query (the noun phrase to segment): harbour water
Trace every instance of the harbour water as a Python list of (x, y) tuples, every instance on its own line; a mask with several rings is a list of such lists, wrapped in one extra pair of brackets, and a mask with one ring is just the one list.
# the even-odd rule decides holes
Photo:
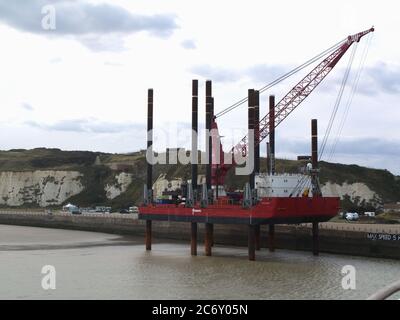
[[(145, 252), (142, 238), (130, 238), (107, 234), (77, 231), (0, 225), (0, 299), (364, 299), (377, 290), (394, 281), (400, 279), (400, 261), (394, 260), (344, 256), (321, 253), (320, 257), (314, 257), (308, 252), (281, 250), (271, 253), (264, 249), (257, 253), (257, 261), (251, 262), (247, 260), (247, 248), (218, 246), (213, 247), (213, 257), (204, 257), (202, 247), (199, 246), (199, 256), (191, 257), (189, 243), (158, 240), (154, 243), (152, 252)], [(342, 289), (342, 268), (347, 265), (355, 266), (356, 274), (356, 290), (346, 290)], [(42, 289), (42, 268), (46, 265), (54, 266), (56, 273), (56, 288), (47, 290)], [(392, 298), (399, 299), (400, 294)]]

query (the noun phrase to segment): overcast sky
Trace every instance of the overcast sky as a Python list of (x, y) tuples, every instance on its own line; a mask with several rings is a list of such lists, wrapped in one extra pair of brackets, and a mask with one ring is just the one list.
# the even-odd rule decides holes
[[(68, 0), (47, 1), (43, 0), (0, 0), (0, 32), (1, 44), (0, 75), (0, 103), (2, 110), (0, 121), (0, 149), (47, 147), (55, 147), (67, 150), (91, 150), (109, 152), (127, 152), (145, 148), (145, 132), (147, 88), (154, 88), (155, 102), (155, 127), (170, 132), (168, 144), (189, 146), (189, 137), (182, 132), (190, 125), (191, 79), (200, 79), (200, 121), (204, 123), (204, 80), (212, 79), (216, 112), (245, 97), (249, 88), (258, 88), (333, 45), (347, 36), (375, 26), (377, 31), (373, 35), (357, 93), (352, 102), (336, 151), (330, 159), (335, 162), (351, 163), (386, 169), (400, 175), (400, 110), (399, 106), (400, 86), (399, 1), (337, 1), (332, 5), (318, 1), (242, 1), (114, 0), (110, 1)], [(325, 80), (277, 129), (277, 156), (287, 158), (309, 153), (310, 119), (317, 117), (322, 140), (350, 54), (350, 50)], [(245, 105), (218, 120), (226, 150), (245, 132), (247, 113)], [(368, 39), (364, 38), (358, 46), (349, 82), (332, 133), (333, 141), (344, 111), (350, 86)], [(266, 114), (268, 94), (275, 94), (278, 102), (305, 73), (288, 80), (261, 96), (261, 114)], [(41, 22), (48, 12), (41, 9), (49, 3), (56, 9), (56, 30), (44, 30)], [(329, 147), (325, 159), (329, 159)]]

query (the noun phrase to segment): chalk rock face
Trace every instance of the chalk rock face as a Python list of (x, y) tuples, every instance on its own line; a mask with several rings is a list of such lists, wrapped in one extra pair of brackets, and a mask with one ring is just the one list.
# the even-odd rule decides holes
[(130, 184), (132, 183), (133, 179), (132, 174), (122, 172), (115, 176), (115, 183), (106, 185), (105, 188), (107, 198), (111, 200), (117, 197), (126, 191)]
[(80, 181), (81, 173), (77, 171), (36, 170), (38, 171), (14, 172), (8, 171), (0, 172), (0, 204), (10, 206), (20, 206), (24, 204), (37, 204), (42, 207), (53, 205), (58, 205), (62, 203), (70, 197), (81, 192), (84, 188)]
[(374, 203), (380, 201), (380, 198), (378, 194), (369, 188), (366, 184), (362, 183), (353, 183), (349, 184), (345, 182), (346, 183), (340, 184), (342, 185), (334, 183), (328, 182), (321, 186), (323, 196), (339, 196), (342, 200), (346, 195), (349, 196), (351, 201), (358, 201), (362, 202), (362, 201)]

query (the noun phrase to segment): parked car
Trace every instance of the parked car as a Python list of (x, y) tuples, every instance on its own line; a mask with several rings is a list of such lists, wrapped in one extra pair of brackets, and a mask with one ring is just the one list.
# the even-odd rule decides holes
[(349, 221), (356, 221), (360, 218), (359, 217), (358, 213), (354, 212), (347, 212), (345, 216), (345, 219)]
[(96, 206), (95, 209), (96, 212), (99, 213), (111, 213), (111, 207), (101, 206)]
[(131, 212), (127, 209), (121, 209), (119, 212), (119, 213), (124, 214), (128, 214)]
[(81, 210), (78, 208), (72, 208), (69, 210), (71, 214), (82, 214)]

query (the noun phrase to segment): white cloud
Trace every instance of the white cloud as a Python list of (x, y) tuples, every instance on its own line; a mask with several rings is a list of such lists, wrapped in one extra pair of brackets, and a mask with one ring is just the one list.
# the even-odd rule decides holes
[[(11, 2), (6, 0), (0, 0), (0, 21), (12, 27), (22, 31), (53, 37), (66, 36), (71, 37), (79, 41), (93, 51), (118, 51), (123, 49), (123, 35), (145, 31), (152, 35), (163, 38), (169, 37), (178, 26), (175, 21), (176, 17), (170, 14), (160, 14), (146, 15), (133, 13), (119, 6), (112, 4), (104, 3), (94, 4), (85, 0), (77, 0), (73, 1), (65, 0), (58, 0), (51, 2), (44, 0), (15, 0)], [(45, 30), (42, 26), (42, 20), (45, 16), (42, 12), (42, 8), (49, 4), (55, 7), (55, 30)]]
[(64, 120), (51, 124), (44, 123), (33, 121), (26, 121), (25, 124), (32, 127), (50, 131), (76, 132), (99, 133), (119, 133), (125, 131), (144, 131), (146, 130), (144, 125), (139, 123), (133, 123), (127, 122), (115, 123), (102, 121), (93, 118), (89, 119), (85, 118), (83, 119), (76, 119)]
[(183, 41), (182, 40), (181, 44), (183, 48), (188, 49), (196, 49), (196, 45), (195, 41), (190, 39), (187, 39)]
[(221, 67), (206, 65), (196, 65), (189, 69), (194, 75), (200, 76), (206, 79), (211, 79), (217, 82), (233, 82), (237, 81), (242, 78), (242, 74), (238, 71), (225, 67)]
[(25, 110), (30, 111), (34, 111), (34, 109), (29, 103), (23, 102), (21, 105), (21, 107)]
[(212, 79), (219, 82), (235, 82), (241, 79), (249, 79), (252, 83), (264, 85), (276, 79), (292, 69), (292, 66), (276, 65), (259, 64), (246, 67), (241, 69), (232, 67), (233, 68), (222, 66), (213, 66), (206, 64), (202, 65), (195, 65), (189, 69), (194, 75), (200, 76), (206, 79)]

